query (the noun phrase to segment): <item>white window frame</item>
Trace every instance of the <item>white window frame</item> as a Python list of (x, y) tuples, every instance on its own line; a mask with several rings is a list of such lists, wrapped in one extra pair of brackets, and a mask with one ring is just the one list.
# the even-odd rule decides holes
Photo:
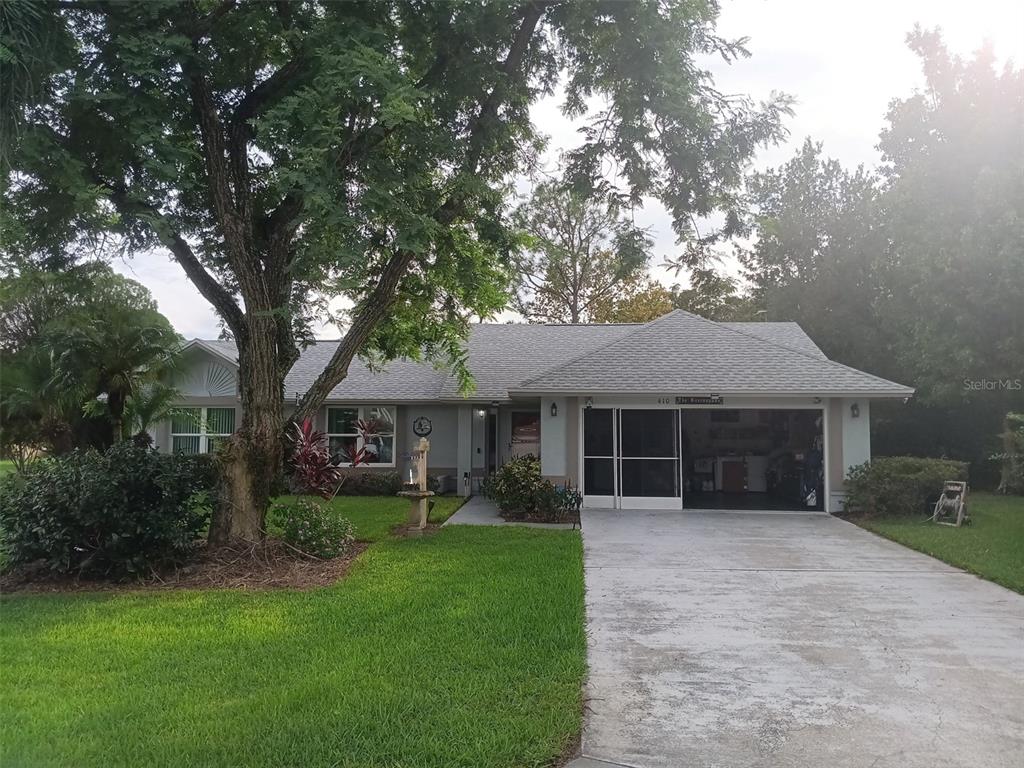
[(198, 424), (198, 431), (192, 432), (174, 432), (174, 424), (173, 417), (170, 421), (170, 452), (174, 454), (174, 443), (176, 437), (199, 437), (199, 449), (198, 454), (204, 454), (209, 453), (209, 444), (210, 438), (217, 438), (230, 437), (231, 433), (212, 433), (207, 430), (209, 409), (224, 410), (232, 410), (235, 414), (235, 421), (237, 430), (237, 409), (230, 405), (221, 405), (217, 406), (181, 406), (181, 410), (199, 410), (200, 414)]
[[(382, 437), (390, 436), (392, 440), (392, 460), (388, 462), (372, 462), (360, 466), (370, 468), (374, 467), (385, 468), (395, 468), (397, 455), (397, 406), (392, 404), (371, 404), (367, 405), (331, 405), (326, 407), (325, 416), (325, 430), (329, 430), (331, 421), (330, 414), (331, 410), (356, 410), (356, 420), (368, 420), (370, 410), (375, 409), (387, 409), (391, 415), (392, 432), (379, 432)], [(364, 447), (362, 435), (357, 432), (347, 433), (324, 431), (329, 445), (331, 438), (338, 437), (355, 438), (357, 452)]]

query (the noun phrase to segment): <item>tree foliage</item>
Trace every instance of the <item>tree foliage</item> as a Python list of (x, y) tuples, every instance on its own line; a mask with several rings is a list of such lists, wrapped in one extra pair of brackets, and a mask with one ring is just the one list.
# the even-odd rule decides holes
[[(692, 216), (722, 210), (735, 221), (741, 169), (758, 144), (776, 139), (788, 101), (780, 97), (760, 106), (716, 91), (701, 58), (745, 56), (742, 45), (715, 34), (718, 3), (654, 0), (626, 3), (583, 3), (554, 0), (443, 3), (397, 0), (361, 3), (174, 0), (116, 4), (84, 0), (57, 4), (32, 3), (42, 20), (31, 31), (55, 51), (34, 88), (20, 90), (13, 109), (21, 130), (3, 192), (21, 250), (56, 257), (83, 245), (110, 244), (130, 253), (161, 246), (169, 250), (198, 290), (218, 312), (238, 346), (242, 420), (225, 474), (227, 493), (210, 532), (213, 540), (261, 535), (270, 485), (282, 461), (283, 381), (308, 333), (310, 295), (320, 290), (352, 300), (345, 337), (299, 404), (296, 418), (312, 417), (358, 353), (446, 357), (469, 385), (461, 342), (469, 315), (490, 316), (508, 301), (510, 257), (517, 244), (504, 203), (513, 177), (531, 163), (542, 138), (529, 119), (530, 105), (562, 81), (565, 113), (585, 122), (579, 146), (567, 155), (566, 172), (578, 188), (593, 185), (607, 161), (621, 169), (619, 196), (633, 203), (654, 196), (671, 210), (682, 236)], [(9, 51), (32, 43), (21, 34)]]
[(675, 307), (715, 321), (748, 321), (762, 319), (752, 299), (743, 289), (739, 280), (721, 272), (711, 264), (691, 269), (689, 277), (689, 287), (685, 288), (675, 285), (672, 290), (672, 302)]
[(3, 376), (0, 380), (0, 411), (3, 417), (3, 439), (5, 452), (17, 454), (29, 449), (44, 449), (59, 454), (81, 445), (107, 445), (126, 437), (134, 419), (124, 417), (146, 410), (144, 402), (180, 346), (179, 338), (144, 286), (114, 273), (107, 265), (91, 262), (55, 272), (25, 264), (16, 272), (6, 274), (0, 284), (0, 326), (3, 330), (2, 355)]
[(613, 296), (599, 303), (592, 311), (593, 322), (604, 323), (645, 323), (667, 314), (675, 308), (673, 293), (658, 282), (644, 274), (636, 278), (623, 281)]
[(1020, 409), (1024, 399), (1024, 134), (1024, 69), (994, 67), (991, 51), (983, 48), (971, 61), (950, 55), (937, 34), (917, 29), (907, 40), (921, 58), (926, 80), (925, 91), (892, 102), (879, 144), (883, 162), (877, 170), (847, 170), (823, 157), (821, 146), (808, 140), (794, 159), (780, 168), (756, 175), (749, 189), (756, 209), (756, 243), (742, 257), (756, 306), (769, 320), (797, 320), (833, 359), (915, 386), (919, 394), (911, 408), (876, 408), (876, 449), (889, 453), (944, 454), (972, 460), (980, 478), (994, 469), (987, 461), (1006, 411)]
[(523, 251), (517, 262), (520, 284), (515, 307), (530, 321), (565, 323), (608, 322), (617, 301), (631, 286), (637, 286), (644, 276), (650, 259), (650, 239), (632, 221), (613, 196), (589, 191), (584, 193), (557, 181), (544, 181), (535, 188), (531, 197), (517, 212), (524, 239)]
[[(955, 402), (964, 397), (965, 381), (1020, 379), (1024, 374), (1024, 95), (1024, 68), (995, 68), (992, 48), (985, 46), (969, 61), (949, 53), (937, 33), (918, 30), (908, 37), (911, 48), (921, 57), (927, 85), (924, 92), (893, 102), (879, 141), (884, 160), (880, 172), (886, 184), (880, 201), (882, 221), (889, 235), (890, 289), (899, 300), (892, 302), (892, 324), (902, 329), (896, 341), (899, 360), (929, 398), (939, 402)], [(1003, 391), (1005, 404), (1021, 403), (1022, 392)]]

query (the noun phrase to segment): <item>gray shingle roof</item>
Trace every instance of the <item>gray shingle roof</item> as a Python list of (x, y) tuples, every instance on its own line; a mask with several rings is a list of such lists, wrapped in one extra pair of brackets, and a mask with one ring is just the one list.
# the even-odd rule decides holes
[[(557, 392), (606, 393), (616, 392), (781, 393), (910, 395), (912, 390), (828, 360), (796, 323), (715, 323), (678, 310), (650, 323), (578, 325), (480, 324), (471, 326), (466, 359), (477, 384), (471, 400), (507, 400), (510, 391), (524, 393)], [(455, 377), (430, 363), (405, 360), (391, 361), (375, 372), (361, 359), (352, 362), (348, 377), (332, 391), (329, 399), (345, 401), (428, 401), (461, 399)], [(336, 349), (338, 341), (319, 341), (305, 350), (286, 378), (286, 398), (306, 392)], [(198, 342), (226, 359), (237, 360), (234, 342), (217, 340)]]
[(796, 322), (720, 322), (719, 325), (734, 330), (742, 331), (771, 342), (806, 352), (818, 357), (827, 359), (825, 354), (820, 349), (804, 332)]
[[(555, 324), (549, 325), (527, 324), (480, 324), (472, 327), (468, 345), (468, 365), (475, 378), (476, 388), (474, 396), (486, 399), (507, 399), (509, 389), (518, 383), (532, 378), (585, 352), (593, 350), (622, 337), (641, 326), (633, 324)], [(444, 398), (459, 398), (458, 383), (454, 377), (448, 376), (441, 392)]]
[(621, 338), (511, 388), (513, 392), (529, 393), (556, 392), (603, 393), (628, 393), (759, 394), (763, 393), (829, 395), (854, 394), (876, 394), (880, 396), (910, 396), (912, 389), (828, 360), (817, 350), (799, 349), (767, 338), (750, 327), (716, 323), (680, 310), (676, 310), (650, 323), (638, 327)]

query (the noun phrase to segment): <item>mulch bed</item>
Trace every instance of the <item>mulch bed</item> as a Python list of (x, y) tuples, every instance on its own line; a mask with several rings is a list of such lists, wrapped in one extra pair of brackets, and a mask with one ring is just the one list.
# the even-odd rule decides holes
[(306, 590), (331, 585), (345, 576), (354, 561), (370, 544), (357, 542), (345, 555), (327, 561), (303, 554), (274, 538), (256, 545), (230, 546), (209, 550), (202, 547), (192, 561), (175, 569), (132, 580), (116, 581), (56, 576), (44, 570), (27, 568), (17, 569), (0, 576), (0, 592), (58, 593), (75, 592), (108, 592), (213, 589), (263, 590), (280, 589)]

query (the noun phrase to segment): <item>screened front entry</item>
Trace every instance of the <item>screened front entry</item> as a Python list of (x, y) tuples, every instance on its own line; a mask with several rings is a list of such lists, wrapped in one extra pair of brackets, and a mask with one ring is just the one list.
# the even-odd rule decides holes
[(590, 408), (583, 411), (583, 479), (585, 502), (588, 506), (635, 508), (682, 508), (682, 488), (679, 411), (662, 409), (606, 409)]

